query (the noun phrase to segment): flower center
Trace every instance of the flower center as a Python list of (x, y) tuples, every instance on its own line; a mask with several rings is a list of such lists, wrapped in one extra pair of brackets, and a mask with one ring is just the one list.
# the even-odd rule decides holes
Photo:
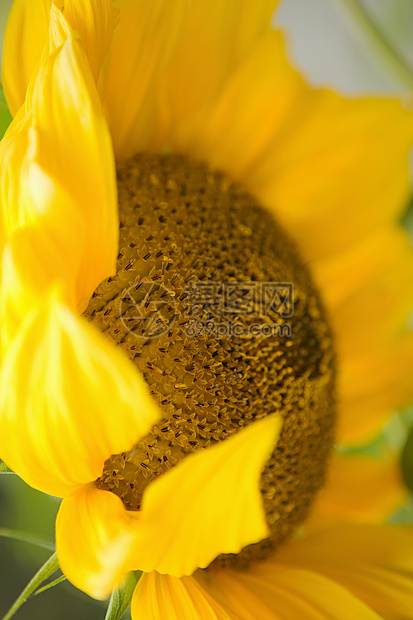
[[(146, 485), (191, 453), (215, 444), (258, 419), (278, 411), (284, 417), (280, 440), (261, 474), (261, 489), (271, 539), (245, 549), (237, 557), (237, 563), (260, 554), (280, 543), (305, 517), (322, 482), (333, 439), (334, 413), (334, 357), (331, 335), (320, 299), (308, 272), (287, 234), (242, 186), (204, 165), (180, 156), (144, 155), (135, 156), (118, 170), (120, 222), (120, 249), (116, 274), (99, 285), (92, 297), (84, 316), (124, 350), (143, 375), (163, 413), (163, 420), (128, 453), (113, 455), (106, 462), (97, 487), (117, 493), (128, 510), (139, 510)], [(220, 557), (220, 563), (232, 560), (229, 556)]]

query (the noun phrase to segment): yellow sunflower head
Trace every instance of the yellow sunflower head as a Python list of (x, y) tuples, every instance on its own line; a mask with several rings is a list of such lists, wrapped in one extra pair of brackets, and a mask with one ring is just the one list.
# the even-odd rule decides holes
[(328, 90), (312, 90), (286, 60), (281, 34), (270, 27), (277, 1), (194, 0), (177, 2), (129, 0), (15, 0), (6, 35), (3, 84), (14, 119), (0, 146), (1, 290), (0, 457), (31, 486), (63, 499), (57, 520), (56, 543), (60, 565), (72, 583), (96, 598), (106, 598), (128, 571), (143, 571), (132, 601), (133, 619), (186, 619), (369, 618), (407, 613), (413, 603), (413, 561), (405, 554), (413, 536), (409, 530), (378, 525), (404, 498), (394, 453), (379, 461), (334, 448), (361, 444), (379, 431), (397, 407), (409, 402), (413, 393), (408, 366), (413, 357), (413, 337), (406, 323), (412, 307), (413, 254), (399, 221), (409, 194), (407, 154), (413, 139), (413, 113), (396, 101), (373, 98), (347, 100)]

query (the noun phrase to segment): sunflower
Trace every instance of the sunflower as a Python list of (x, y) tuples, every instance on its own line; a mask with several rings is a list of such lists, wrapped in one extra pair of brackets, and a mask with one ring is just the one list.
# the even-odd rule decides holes
[(0, 193), (2, 210), (0, 455), (30, 486), (63, 499), (56, 523), (56, 545), (61, 569), (76, 586), (96, 598), (106, 598), (128, 571), (143, 571), (132, 598), (132, 618), (183, 619), (351, 618), (408, 617), (413, 607), (412, 530), (382, 523), (405, 498), (393, 452), (380, 459), (343, 448), (368, 442), (413, 395), (409, 366), (413, 356), (413, 338), (407, 322), (412, 305), (413, 254), (400, 222), (409, 194), (407, 155), (413, 136), (412, 114), (397, 101), (375, 98), (348, 100), (328, 90), (312, 90), (286, 60), (282, 35), (269, 26), (277, 1), (193, 0), (189, 2), (110, 0), (15, 0), (6, 35), (2, 82), (14, 119), (1, 144)]

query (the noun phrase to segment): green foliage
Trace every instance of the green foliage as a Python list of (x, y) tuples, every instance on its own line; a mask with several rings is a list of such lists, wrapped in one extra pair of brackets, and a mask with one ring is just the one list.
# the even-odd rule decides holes
[(57, 555), (55, 552), (43, 565), (35, 575), (17, 599), (10, 609), (2, 619), (3, 620), (9, 620), (16, 612), (27, 600), (30, 596), (34, 595), (36, 591), (44, 582), (47, 579), (60, 567), (57, 559)]
[(401, 460), (403, 476), (406, 485), (410, 491), (413, 491), (413, 427), (410, 432), (403, 450)]
[(53, 543), (47, 540), (33, 535), (29, 533), (14, 530), (10, 529), (0, 528), (0, 537), (2, 537), (20, 541), (28, 543), (47, 550), (54, 551), (55, 548)]
[(0, 460), (0, 474), (13, 474), (16, 473), (12, 471), (4, 462)]
[(8, 108), (1, 85), (0, 86), (0, 138), (2, 138), (12, 119), (12, 117)]
[(134, 590), (140, 575), (132, 572), (125, 576), (121, 585), (113, 591), (110, 601), (105, 620), (120, 620), (129, 607)]
[(36, 596), (41, 593), (61, 583), (66, 580), (66, 576), (62, 575), (57, 578), (51, 582), (44, 586), (36, 590), (33, 594), (33, 596)]

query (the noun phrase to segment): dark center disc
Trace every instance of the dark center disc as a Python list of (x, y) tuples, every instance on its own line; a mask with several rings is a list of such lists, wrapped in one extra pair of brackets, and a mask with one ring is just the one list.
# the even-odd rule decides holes
[(179, 156), (138, 155), (119, 168), (120, 249), (116, 274), (98, 286), (84, 315), (124, 351), (143, 375), (163, 413), (163, 421), (131, 451), (108, 458), (97, 486), (120, 496), (128, 510), (139, 510), (145, 486), (191, 453), (216, 443), (263, 417), (279, 411), (284, 420), (280, 439), (261, 476), (261, 491), (272, 538), (244, 549), (238, 556), (220, 556), (219, 562), (241, 563), (261, 556), (281, 542), (306, 517), (315, 495), (323, 483), (328, 458), (333, 444), (335, 375), (332, 337), (319, 295), (306, 268), (289, 236), (243, 187), (204, 165)]

